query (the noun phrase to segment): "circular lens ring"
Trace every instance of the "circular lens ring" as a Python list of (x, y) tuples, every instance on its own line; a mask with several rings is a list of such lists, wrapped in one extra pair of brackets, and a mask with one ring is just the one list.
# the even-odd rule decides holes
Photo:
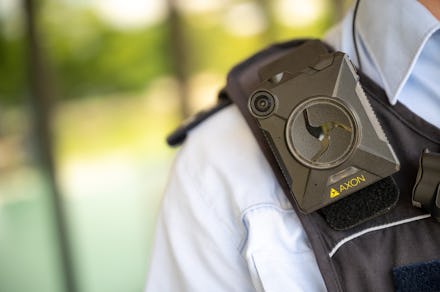
[[(286, 124), (285, 135), (289, 152), (302, 164), (308, 167), (316, 169), (329, 169), (338, 166), (344, 162), (349, 158), (356, 148), (359, 140), (359, 129), (356, 117), (350, 107), (343, 101), (338, 98), (321, 96), (319, 97), (313, 97), (304, 101), (295, 108), (290, 115)], [(347, 118), (352, 126), (353, 132), (350, 142), (345, 151), (335, 160), (323, 163), (313, 161), (301, 154), (301, 151), (296, 147), (291, 134), (295, 122), (300, 115), (302, 116), (303, 111), (317, 104), (327, 104), (338, 108)]]
[(264, 91), (257, 91), (259, 92), (254, 93), (250, 99), (249, 104), (250, 111), (255, 117), (260, 118), (264, 118), (268, 117), (275, 111), (276, 105), (276, 99), (273, 95), (268, 92)]

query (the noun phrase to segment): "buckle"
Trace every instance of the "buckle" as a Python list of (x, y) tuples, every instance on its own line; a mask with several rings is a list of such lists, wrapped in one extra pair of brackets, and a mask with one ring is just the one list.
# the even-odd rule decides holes
[(431, 152), (427, 149), (425, 149), (420, 158), (419, 163), (419, 167), (415, 185), (413, 189), (412, 202), (413, 206), (424, 209), (429, 212), (430, 212), (433, 218), (440, 222), (440, 153)]

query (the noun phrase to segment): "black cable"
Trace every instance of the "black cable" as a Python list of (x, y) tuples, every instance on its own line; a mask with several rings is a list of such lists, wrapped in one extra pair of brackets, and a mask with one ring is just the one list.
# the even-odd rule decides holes
[(359, 71), (362, 71), (362, 67), (359, 53), (358, 49), (356, 31), (356, 21), (358, 9), (360, 1), (361, 0), (357, 0), (355, 5), (353, 13), (352, 28), (352, 35), (355, 51), (356, 57), (358, 61), (358, 65)]

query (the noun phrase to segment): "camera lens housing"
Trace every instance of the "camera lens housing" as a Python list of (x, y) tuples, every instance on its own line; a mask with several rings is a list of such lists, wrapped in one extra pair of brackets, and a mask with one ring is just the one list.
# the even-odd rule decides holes
[(257, 91), (251, 98), (249, 103), (250, 107), (250, 110), (253, 115), (259, 118), (262, 118), (270, 116), (274, 111), (276, 106), (276, 100), (274, 96), (268, 92), (264, 91)]
[[(293, 50), (259, 70), (260, 83), (248, 99), (248, 111), (254, 117), (266, 140), (290, 192), (291, 197), (302, 212), (309, 213), (322, 208), (383, 179), (398, 171), (401, 166), (379, 123), (359, 81), (359, 78), (347, 55), (341, 52), (313, 54), (309, 49), (313, 44), (299, 51)], [(273, 82), (275, 76), (283, 75), (282, 79)]]

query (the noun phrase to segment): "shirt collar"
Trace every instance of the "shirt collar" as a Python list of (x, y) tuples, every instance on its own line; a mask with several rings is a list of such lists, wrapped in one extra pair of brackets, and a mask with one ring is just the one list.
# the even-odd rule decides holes
[[(396, 104), (400, 91), (408, 79), (416, 62), (418, 57), (422, 51), (425, 44), (434, 32), (440, 29), (440, 22), (421, 4), (417, 1), (413, 0), (366, 0), (360, 2), (356, 24), (356, 31), (360, 48), (360, 57), (363, 66), (365, 61), (373, 66), (367, 66), (373, 68), (382, 82), (384, 88), (389, 98), (391, 104)], [(369, 74), (367, 69), (365, 73)]]

